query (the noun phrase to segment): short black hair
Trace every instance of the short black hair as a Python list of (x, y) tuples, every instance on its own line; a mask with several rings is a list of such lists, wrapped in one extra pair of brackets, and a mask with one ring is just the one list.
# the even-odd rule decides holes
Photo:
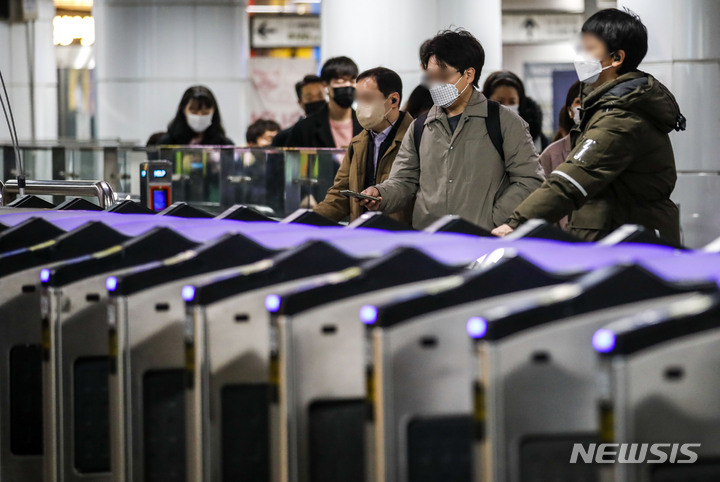
[(302, 88), (307, 85), (315, 83), (322, 83), (322, 79), (318, 76), (314, 75), (306, 75), (303, 79), (295, 84), (295, 88), (298, 100), (301, 101), (302, 99)]
[(583, 34), (593, 34), (604, 42), (609, 52), (614, 53), (622, 49), (625, 53), (625, 59), (618, 70), (618, 74), (636, 71), (647, 53), (648, 47), (648, 40), (647, 29), (638, 15), (628, 9), (624, 11), (612, 8), (599, 11), (590, 17), (584, 24), (581, 30)]
[(426, 39), (421, 45), (419, 51), (419, 58), (422, 60), (424, 52), (428, 45), (432, 40), (433, 39)]
[(367, 78), (372, 78), (376, 81), (378, 89), (386, 98), (393, 93), (396, 92), (400, 95), (400, 100), (402, 100), (402, 91), (403, 87), (401, 77), (394, 71), (384, 67), (377, 67), (363, 72), (357, 76), (357, 81)]
[(248, 143), (256, 143), (259, 137), (263, 135), (268, 131), (276, 131), (276, 132), (280, 130), (280, 125), (273, 120), (269, 119), (259, 119), (248, 127), (246, 134), (246, 139)]
[(323, 65), (320, 76), (322, 81), (328, 83), (333, 79), (339, 79), (348, 77), (354, 79), (357, 77), (359, 71), (357, 66), (353, 60), (344, 56), (329, 58)]
[(475, 69), (474, 87), (478, 87), (485, 60), (485, 52), (480, 42), (469, 32), (463, 29), (442, 31), (423, 46), (421, 50), (421, 60), (423, 68), (427, 69), (429, 59), (434, 56), (441, 67), (451, 66), (461, 72), (471, 68)]

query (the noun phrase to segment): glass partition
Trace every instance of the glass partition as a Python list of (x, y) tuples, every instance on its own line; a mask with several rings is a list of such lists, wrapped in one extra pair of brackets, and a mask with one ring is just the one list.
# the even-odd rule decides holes
[[(345, 149), (258, 149), (217, 146), (161, 146), (141, 147), (109, 141), (100, 143), (35, 144), (21, 146), (25, 163), (26, 176), (30, 179), (65, 179), (106, 180), (120, 199), (129, 198), (139, 200), (141, 185), (141, 164), (149, 160), (168, 160), (172, 167), (172, 198), (212, 212), (219, 212), (235, 204), (251, 205), (269, 216), (284, 217), (299, 208), (311, 208), (323, 199), (333, 181), (345, 153)], [(13, 178), (17, 175), (12, 145), (2, 145), (0, 149), (0, 163), (3, 180)], [(55, 197), (51, 200), (56, 203), (62, 202), (63, 198)]]

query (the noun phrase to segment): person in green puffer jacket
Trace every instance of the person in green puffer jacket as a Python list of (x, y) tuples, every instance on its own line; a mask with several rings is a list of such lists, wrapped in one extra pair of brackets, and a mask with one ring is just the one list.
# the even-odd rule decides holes
[(571, 131), (572, 149), (566, 160), (546, 180), (543, 185), (516, 208), (505, 224), (493, 230), (494, 235), (505, 236), (528, 219), (539, 218), (554, 223), (566, 215), (571, 216), (568, 228), (572, 234), (589, 241), (599, 240), (620, 226), (629, 223), (642, 225), (674, 244), (680, 244), (679, 215), (678, 208), (670, 199), (677, 177), (673, 150), (669, 136), (672, 130), (685, 130), (685, 120), (674, 97), (665, 86), (652, 76), (637, 69), (647, 51), (647, 31), (639, 18), (630, 11), (607, 9), (596, 13), (585, 22), (582, 29), (582, 55), (574, 62), (578, 76), (585, 84), (582, 93), (581, 123)]

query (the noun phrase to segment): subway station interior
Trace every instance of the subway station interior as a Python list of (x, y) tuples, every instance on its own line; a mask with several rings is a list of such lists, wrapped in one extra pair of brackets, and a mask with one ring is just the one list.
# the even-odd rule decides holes
[(718, 482), (720, 470), (720, 0), (0, 0), (0, 482)]

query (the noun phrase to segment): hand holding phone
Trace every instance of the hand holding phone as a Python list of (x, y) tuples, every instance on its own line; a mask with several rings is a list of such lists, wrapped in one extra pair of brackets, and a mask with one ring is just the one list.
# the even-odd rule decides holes
[(356, 199), (378, 202), (382, 201), (380, 197), (372, 196), (365, 194), (349, 190), (341, 190), (339, 193), (347, 197), (358, 198)]

